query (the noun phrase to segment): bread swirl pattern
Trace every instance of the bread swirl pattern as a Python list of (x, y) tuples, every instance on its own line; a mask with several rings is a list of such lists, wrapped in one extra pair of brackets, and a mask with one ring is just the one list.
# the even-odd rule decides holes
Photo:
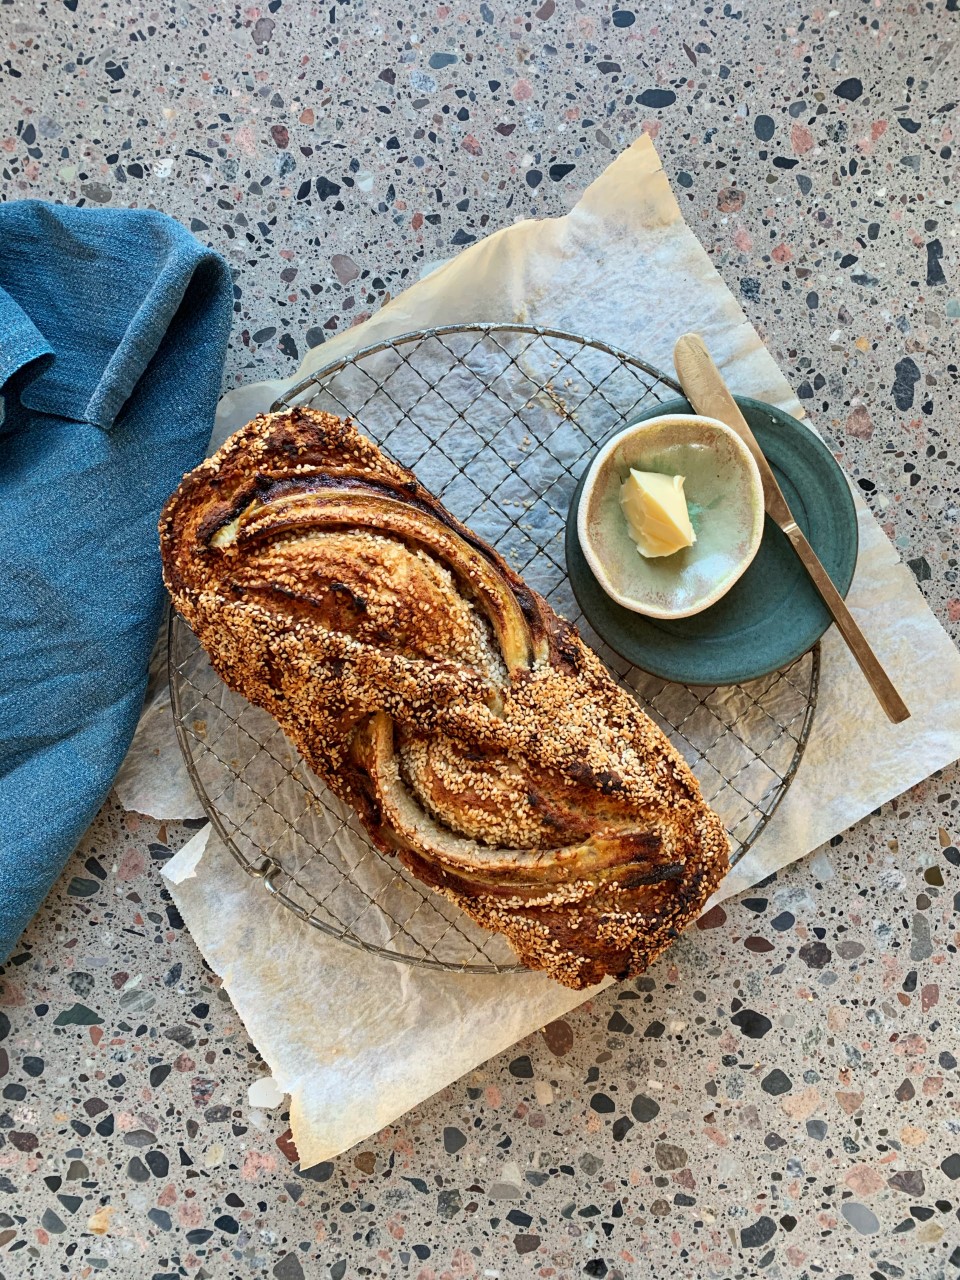
[(160, 526), (165, 582), (225, 682), (274, 715), (312, 768), (337, 795), (355, 808), (374, 843), (485, 926), (505, 934), (523, 962), (574, 988), (641, 973), (697, 914), (727, 868), (727, 838), (685, 762), (579, 637), (497, 554), (451, 516), (418, 482), (345, 421), (307, 408), (256, 418), (185, 479), (164, 510)]

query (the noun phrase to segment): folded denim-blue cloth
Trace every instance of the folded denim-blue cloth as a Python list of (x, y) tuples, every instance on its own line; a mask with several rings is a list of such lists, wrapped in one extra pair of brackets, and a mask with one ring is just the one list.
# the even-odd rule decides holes
[(24, 200), (0, 205), (0, 961), (6, 957), (104, 799), (131, 740), (141, 707), (150, 655), (164, 606), (156, 528), (161, 506), (184, 472), (201, 460), (212, 428), (233, 308), (233, 288), (227, 264), (169, 217), (146, 210), (86, 210)]

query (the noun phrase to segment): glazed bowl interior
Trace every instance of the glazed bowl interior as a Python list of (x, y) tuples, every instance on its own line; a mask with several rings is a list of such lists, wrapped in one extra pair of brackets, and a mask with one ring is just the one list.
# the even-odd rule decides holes
[[(667, 415), (622, 429), (601, 446), (587, 473), (577, 514), (577, 533), (584, 556), (604, 591), (625, 608), (655, 618), (684, 618), (706, 609), (728, 592), (754, 559), (763, 534), (764, 516), (762, 485), (757, 465), (741, 438), (718, 420), (692, 415)], [(671, 555), (648, 559), (637, 551), (620, 504), (620, 490), (631, 469), (685, 476), (684, 491), (697, 542)]]

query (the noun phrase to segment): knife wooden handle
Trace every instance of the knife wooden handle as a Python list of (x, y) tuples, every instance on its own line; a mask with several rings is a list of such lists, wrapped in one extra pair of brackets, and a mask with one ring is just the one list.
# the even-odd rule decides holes
[(687, 334), (678, 339), (674, 353), (675, 367), (685, 395), (698, 413), (718, 419), (735, 431), (746, 444), (758, 465), (763, 486), (765, 509), (791, 542), (859, 666), (891, 722), (899, 723), (909, 718), (910, 712), (877, 658), (869, 643), (792, 514), (772, 470), (701, 337), (696, 334)]
[(873, 651), (866, 637), (805, 536), (794, 522), (784, 530), (838, 627), (849, 649), (875, 694), (891, 723), (901, 723), (911, 715), (908, 708)]

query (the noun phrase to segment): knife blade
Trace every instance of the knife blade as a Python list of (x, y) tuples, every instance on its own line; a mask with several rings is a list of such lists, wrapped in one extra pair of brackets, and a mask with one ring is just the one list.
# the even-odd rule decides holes
[(763, 487), (765, 510), (788, 538), (838, 627), (848, 647), (891, 722), (900, 723), (910, 716), (909, 710), (882, 666), (866, 638), (795, 519), (771, 468), (701, 337), (691, 333), (678, 338), (674, 352), (675, 368), (684, 393), (698, 414), (718, 419), (737, 433), (747, 446), (757, 463)]

